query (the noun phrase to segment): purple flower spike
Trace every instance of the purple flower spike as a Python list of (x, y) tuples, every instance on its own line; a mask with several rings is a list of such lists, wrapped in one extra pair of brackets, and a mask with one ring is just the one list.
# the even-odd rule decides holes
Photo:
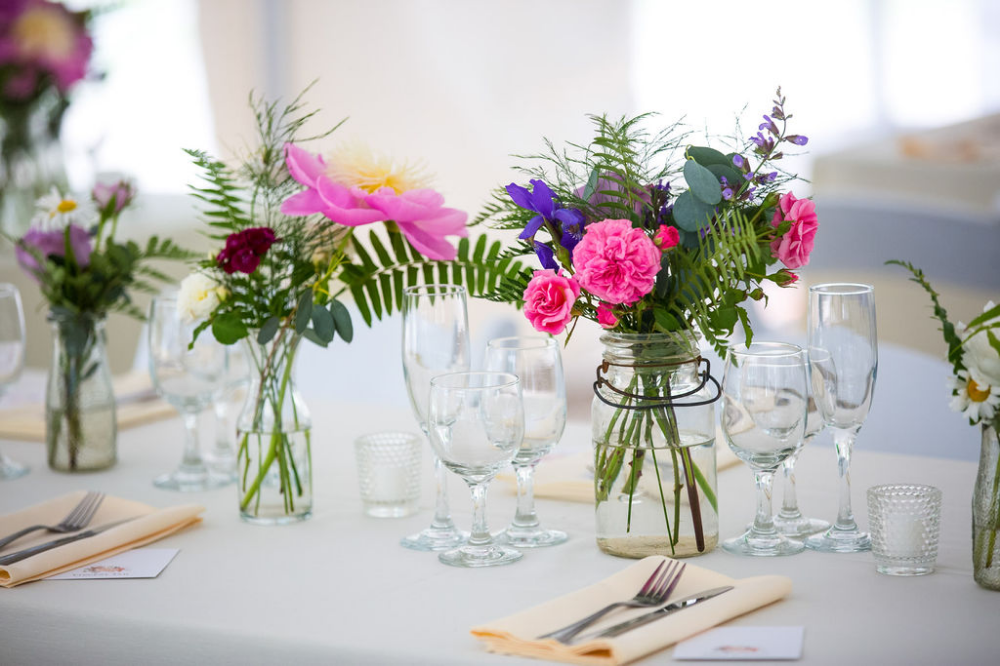
[(732, 189), (728, 187), (722, 190), (722, 195), (723, 199), (727, 200), (727, 201), (732, 199), (734, 194)]
[(774, 182), (776, 179), (778, 174), (775, 170), (774, 172), (771, 172), (766, 176), (767, 182)]
[(808, 138), (804, 135), (789, 135), (786, 139), (795, 145), (801, 146), (805, 146), (808, 142)]
[(776, 125), (773, 121), (770, 116), (764, 115), (763, 117), (766, 122), (759, 125), (759, 130), (765, 130), (765, 129), (775, 136), (779, 136), (779, 131)]
[(742, 156), (738, 154), (735, 154), (732, 159), (733, 165), (741, 169), (743, 168), (746, 162)]

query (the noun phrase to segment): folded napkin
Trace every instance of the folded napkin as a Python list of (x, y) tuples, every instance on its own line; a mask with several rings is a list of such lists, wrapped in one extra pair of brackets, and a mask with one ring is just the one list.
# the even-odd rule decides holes
[[(140, 503), (107, 495), (87, 528), (93, 528), (129, 518), (136, 518), (94, 536), (52, 549), (7, 566), (0, 566), (0, 587), (11, 587), (74, 569), (98, 561), (127, 550), (145, 545), (201, 521), (200, 515), (205, 509), (197, 505), (188, 505), (159, 509)], [(85, 491), (78, 491), (0, 517), (0, 538), (26, 527), (39, 524), (56, 525), (84, 498)], [(2, 554), (7, 554), (67, 536), (40, 530), (28, 535), (5, 547)]]
[[(536, 469), (534, 481), (534, 497), (594, 504), (594, 474), (593, 470), (594, 458), (593, 449), (582, 452), (563, 455), (558, 452), (546, 456)], [(726, 444), (721, 432), (717, 432), (716, 444), (717, 472), (738, 465), (740, 461)], [(640, 479), (639, 486), (652, 496), (658, 497), (655, 475), (643, 475)], [(517, 485), (516, 476), (510, 471), (506, 471), (496, 476), (510, 492), (516, 492)], [(686, 493), (683, 497), (686, 502)]]
[[(134, 372), (114, 378), (113, 384), (117, 405), (116, 417), (118, 429), (126, 429), (176, 416), (178, 411), (155, 395), (147, 372)], [(45, 405), (39, 401), (28, 405), (0, 410), (0, 439), (6, 439), (30, 441), (45, 441)]]
[[(630, 599), (642, 586), (665, 557), (652, 555), (636, 563), (624, 570), (593, 585), (516, 614), (473, 628), (472, 634), (485, 642), (488, 649), (493, 652), (578, 664), (616, 665), (630, 662), (672, 645), (679, 641), (785, 597), (791, 591), (791, 580), (782, 576), (762, 576), (736, 580), (689, 563), (670, 599), (677, 600), (714, 587), (733, 585), (733, 590), (612, 638), (586, 640), (577, 644), (565, 645), (551, 639), (540, 640), (536, 637), (575, 622), (613, 602)], [(580, 638), (649, 612), (650, 608), (614, 610), (586, 631)]]

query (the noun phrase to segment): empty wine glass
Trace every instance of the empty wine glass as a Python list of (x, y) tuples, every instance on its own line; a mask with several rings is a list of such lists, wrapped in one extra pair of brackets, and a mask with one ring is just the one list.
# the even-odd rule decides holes
[[(0, 283), (0, 396), (1, 398), (6, 388), (18, 380), (24, 365), (26, 340), (24, 315), (19, 292), (14, 285), (7, 283)], [(28, 472), (29, 468), (11, 459), (0, 452), (0, 480), (13, 479), (22, 476)]]
[(808, 548), (825, 552), (855, 552), (871, 550), (870, 535), (859, 530), (851, 509), (850, 460), (854, 442), (870, 410), (878, 365), (876, 318), (873, 286), (860, 284), (823, 284), (809, 287), (808, 340), (810, 361), (814, 375), (813, 387), (817, 404), (827, 426), (831, 428), (837, 452), (840, 481), (840, 500), (837, 520), (828, 531), (805, 540)]
[[(774, 524), (777, 530), (786, 536), (793, 537), (804, 537), (828, 529), (831, 523), (820, 519), (804, 516), (798, 507), (794, 469), (799, 453), (795, 452), (782, 463), (784, 481), (782, 507), (774, 519)], [(803, 446), (810, 443), (822, 430), (825, 425), (814, 396), (818, 393), (811, 388), (807, 409), (807, 418)], [(811, 364), (807, 362), (807, 371), (810, 377), (810, 387), (813, 381), (821, 381), (820, 374), (811, 372)]]
[(807, 420), (808, 384), (805, 355), (799, 346), (783, 343), (761, 342), (729, 350), (723, 382), (722, 430), (732, 451), (753, 469), (757, 491), (757, 509), (753, 526), (742, 536), (722, 542), (723, 549), (734, 554), (756, 556), (778, 556), (796, 554), (804, 549), (803, 543), (790, 540), (774, 528), (771, 495), (774, 473), (783, 462), (801, 448)]
[(509, 464), (520, 446), (524, 433), (524, 414), (518, 378), (510, 373), (484, 372), (460, 372), (436, 376), (431, 380), (428, 419), (430, 441), (435, 453), (447, 468), (461, 477), (470, 487), (474, 507), (472, 532), (467, 543), (460, 547), (440, 554), (438, 559), (446, 564), (459, 567), (481, 567), (509, 564), (523, 557), (519, 551), (493, 542), (486, 520), (486, 497), (488, 484), (498, 471)]
[(236, 429), (230, 418), (231, 408), (249, 382), (249, 364), (241, 344), (226, 346), (226, 366), (225, 377), (222, 387), (214, 400), (213, 406), (215, 418), (214, 443), (205, 454), (206, 462), (214, 473), (231, 476), (235, 479), (237, 463), (234, 444)]
[(567, 417), (566, 391), (559, 347), (555, 339), (539, 336), (496, 338), (488, 342), (485, 361), (486, 370), (511, 373), (518, 377), (524, 404), (525, 435), (512, 463), (517, 479), (517, 508), (513, 522), (497, 537), (498, 541), (516, 547), (540, 547), (561, 544), (567, 540), (567, 533), (542, 528), (536, 512), (533, 490), (534, 470), (539, 461), (552, 450), (563, 434)]
[(233, 481), (231, 476), (211, 475), (202, 458), (198, 441), (198, 414), (210, 405), (224, 383), (226, 372), (226, 350), (208, 332), (204, 332), (190, 348), (196, 323), (187, 323), (181, 317), (175, 296), (166, 295), (157, 297), (152, 300), (149, 328), (149, 344), (150, 370), (154, 387), (161, 396), (181, 413), (186, 430), (185, 447), (182, 462), (177, 469), (154, 479), (154, 485), (161, 488), (180, 491), (197, 491), (221, 487)]
[[(465, 287), (441, 284), (410, 287), (404, 290), (402, 352), (403, 368), (412, 410), (424, 434), (428, 435), (428, 399), (431, 379), (439, 374), (470, 370), (469, 338), (466, 293)], [(418, 533), (405, 538), (400, 542), (404, 547), (422, 551), (448, 550), (460, 544), (469, 536), (456, 528), (451, 518), (447, 488), (447, 472), (436, 455), (434, 461), (436, 493), (434, 517), (430, 526)]]

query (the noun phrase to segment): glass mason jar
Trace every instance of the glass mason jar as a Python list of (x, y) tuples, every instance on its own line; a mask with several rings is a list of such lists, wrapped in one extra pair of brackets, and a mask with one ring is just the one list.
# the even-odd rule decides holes
[(628, 334), (608, 332), (601, 337), (604, 350), (592, 407), (592, 437), (595, 448), (596, 537), (600, 550), (616, 556), (639, 558), (654, 555), (685, 557), (711, 552), (718, 542), (718, 520), (716, 495), (715, 406), (719, 392), (703, 373), (696, 339), (690, 334)]
[(53, 335), (53, 356), (48, 375), (46, 398), (46, 440), (49, 467), (55, 470), (70, 472), (100, 470), (114, 465), (117, 459), (116, 439), (117, 435), (116, 407), (106, 349), (104, 317), (61, 310), (49, 314)]
[(997, 534), (1000, 529), (1000, 443), (995, 425), (987, 425), (983, 423), (982, 428), (982, 447), (977, 477), (973, 492), (972, 511), (973, 553), (974, 580), (982, 587), (992, 590), (1000, 590), (1000, 539)]
[(295, 355), (301, 336), (284, 327), (268, 344), (257, 344), (255, 331), (243, 342), (250, 367), (250, 381), (245, 402), (237, 423), (237, 485), (241, 517), (246, 521), (259, 524), (282, 524), (305, 520), (311, 515), (313, 496), (311, 453), (311, 416), (294, 383), (294, 365)]

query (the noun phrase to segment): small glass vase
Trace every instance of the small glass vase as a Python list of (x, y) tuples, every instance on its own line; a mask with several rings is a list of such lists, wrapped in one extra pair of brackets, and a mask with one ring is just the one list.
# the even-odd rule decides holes
[(1000, 590), (1000, 508), (1000, 447), (996, 425), (988, 425), (984, 423), (982, 427), (982, 447), (977, 477), (973, 492), (972, 511), (973, 554), (974, 579), (978, 585), (991, 590)]
[(114, 465), (117, 459), (117, 429), (115, 400), (106, 350), (104, 317), (60, 311), (48, 314), (53, 334), (53, 355), (48, 377), (46, 396), (46, 440), (49, 467), (56, 471), (73, 472), (101, 470)]
[(237, 422), (237, 461), (239, 510), (242, 519), (248, 522), (267, 525), (291, 523), (307, 519), (311, 515), (313, 498), (311, 451), (311, 418), (308, 409), (295, 387), (294, 376), (295, 354), (301, 337), (285, 327), (267, 344), (257, 344), (255, 332), (243, 343), (250, 363), (250, 382), (245, 403)]
[(718, 529), (714, 402), (719, 395), (708, 382), (707, 367), (703, 373), (696, 339), (688, 335), (606, 333), (601, 339), (604, 349), (592, 406), (592, 437), (595, 448), (596, 533), (598, 546), (604, 552), (621, 557), (640, 558), (652, 555), (687, 557), (708, 553), (718, 544)]

